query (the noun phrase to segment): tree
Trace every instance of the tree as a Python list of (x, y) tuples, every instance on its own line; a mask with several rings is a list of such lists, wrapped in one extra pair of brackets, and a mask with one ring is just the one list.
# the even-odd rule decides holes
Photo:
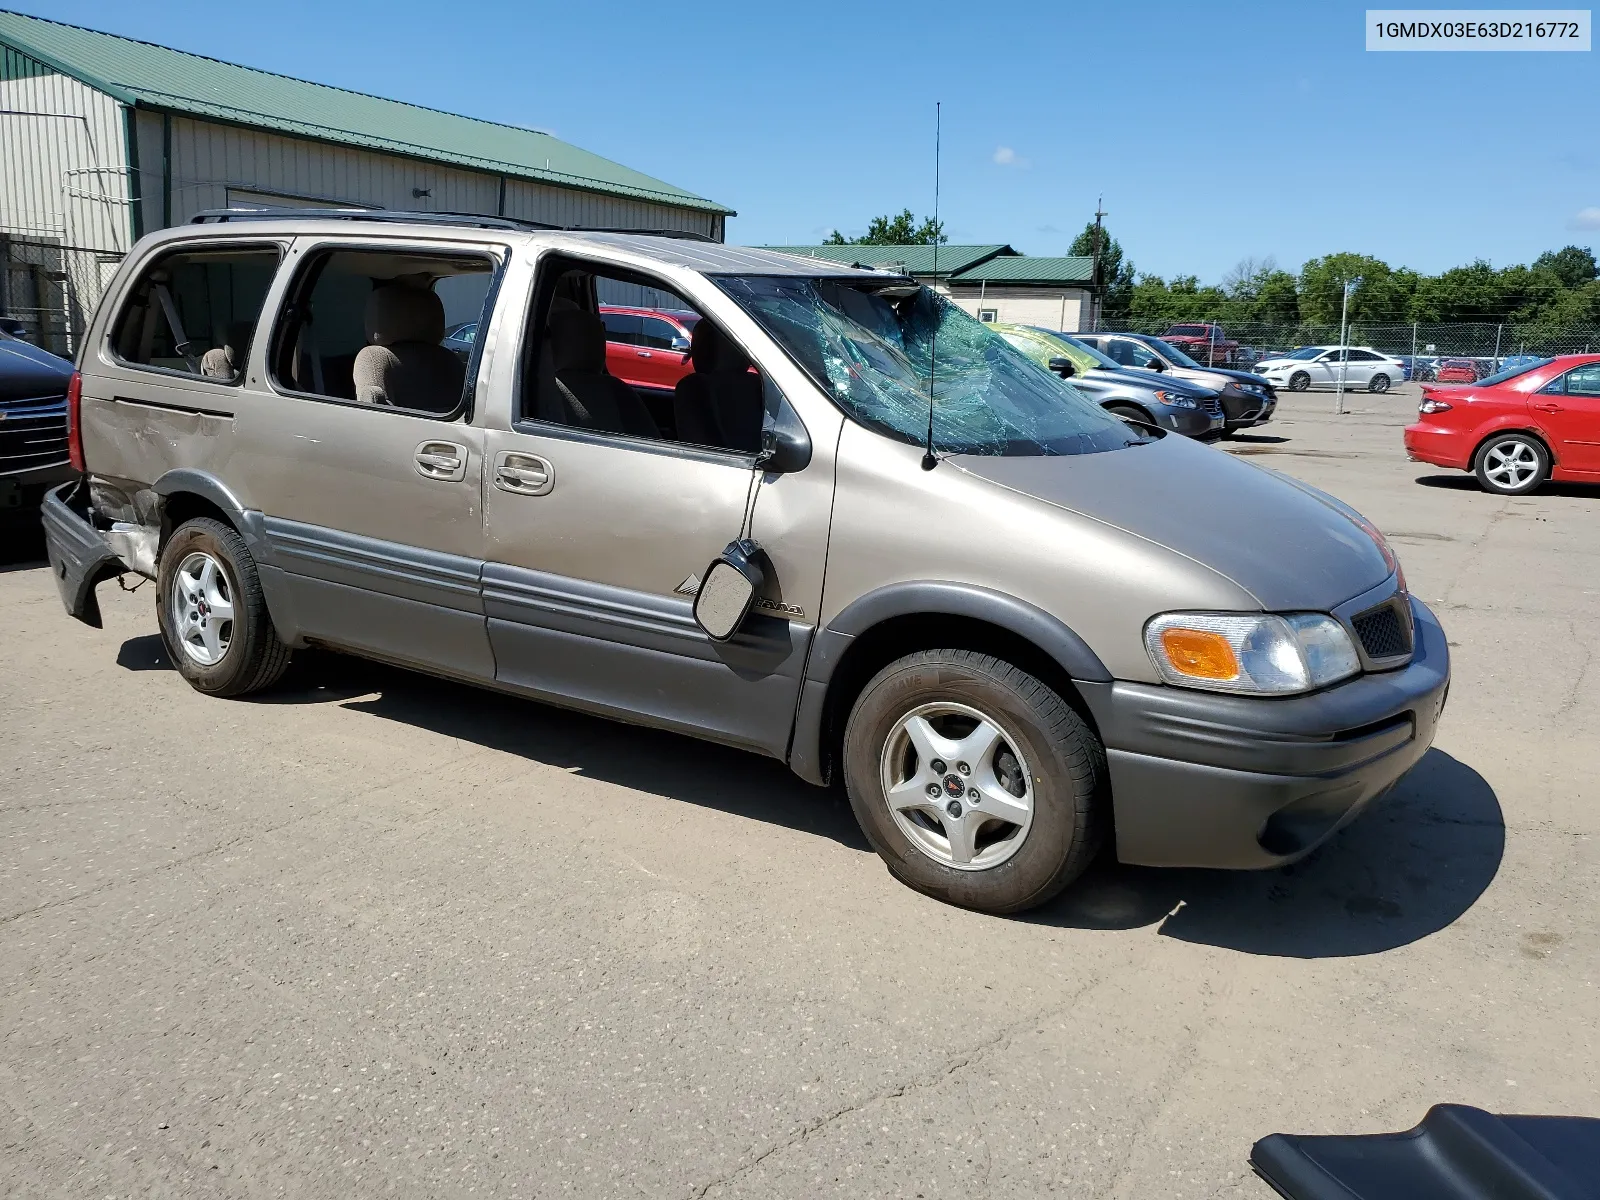
[(919, 226), (910, 209), (903, 209), (900, 214), (874, 217), (870, 220), (865, 234), (857, 238), (848, 238), (836, 229), (823, 241), (828, 245), (924, 245), (943, 244), (948, 241), (941, 222), (925, 217)]
[(1307, 321), (1324, 324), (1338, 324), (1343, 310), (1343, 293), (1346, 282), (1359, 276), (1362, 282), (1350, 296), (1349, 317), (1352, 321), (1383, 322), (1402, 322), (1406, 320), (1417, 277), (1413, 271), (1394, 272), (1383, 260), (1348, 251), (1309, 260), (1300, 271), (1298, 296), (1300, 313)]
[(1569, 244), (1561, 250), (1543, 252), (1532, 264), (1534, 269), (1545, 268), (1552, 272), (1565, 289), (1578, 289), (1600, 276), (1595, 257), (1591, 249)]
[[(1125, 261), (1123, 249), (1102, 224), (1099, 230), (1099, 266), (1098, 281), (1102, 288), (1101, 313), (1106, 316), (1124, 316), (1129, 314), (1135, 285), (1135, 267), (1131, 261)], [(1095, 252), (1096, 224), (1089, 220), (1082, 232), (1073, 241), (1068, 252), (1075, 256), (1092, 256)]]

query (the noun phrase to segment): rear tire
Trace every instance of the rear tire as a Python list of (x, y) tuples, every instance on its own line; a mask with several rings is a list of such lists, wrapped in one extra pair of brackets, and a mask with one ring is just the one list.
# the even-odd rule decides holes
[(1291, 377), (1288, 383), (1289, 390), (1296, 392), (1303, 392), (1308, 389), (1310, 381), (1308, 373), (1304, 372), (1296, 372)]
[(1389, 390), (1391, 381), (1387, 375), (1383, 374), (1377, 374), (1369, 382), (1368, 389), (1369, 393), (1380, 394), (1386, 393)]
[(863, 831), (895, 877), (914, 889), (951, 904), (994, 914), (1015, 913), (1047, 902), (1083, 872), (1100, 849), (1106, 779), (1105, 749), (1083, 719), (1044, 683), (1007, 662), (972, 651), (947, 649), (916, 652), (889, 665), (869, 682), (856, 701), (844, 733), (843, 772), (850, 801)]
[(1473, 459), (1473, 471), (1483, 489), (1494, 494), (1509, 495), (1526, 495), (1542, 485), (1549, 476), (1551, 464), (1548, 450), (1539, 439), (1524, 433), (1507, 433), (1492, 436), (1481, 445)]
[(213, 518), (198, 518), (183, 523), (170, 536), (162, 552), (158, 569), (157, 616), (167, 653), (179, 673), (198, 691), (220, 697), (240, 696), (276, 683), (290, 662), (291, 650), (278, 637), (266, 606), (256, 567), (243, 539), (233, 528)]

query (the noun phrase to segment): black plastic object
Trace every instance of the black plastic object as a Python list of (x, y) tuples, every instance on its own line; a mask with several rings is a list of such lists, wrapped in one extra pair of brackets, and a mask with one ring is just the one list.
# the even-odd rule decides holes
[(1339, 1136), (1271, 1135), (1254, 1144), (1250, 1161), (1257, 1174), (1288, 1200), (1600, 1200), (1600, 1119), (1563, 1116), (1494, 1115), (1469, 1106), (1444, 1104), (1433, 1106), (1415, 1128), (1401, 1133)]

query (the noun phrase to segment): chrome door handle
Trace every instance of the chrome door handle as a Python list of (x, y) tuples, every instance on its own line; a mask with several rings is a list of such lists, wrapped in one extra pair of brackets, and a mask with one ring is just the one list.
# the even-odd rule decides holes
[(460, 481), (464, 479), (468, 457), (467, 447), (444, 441), (429, 441), (418, 444), (414, 457), (414, 464), (418, 473), (426, 478), (445, 482)]
[(647, 350), (637, 350), (637, 356), (643, 358), (648, 358), (653, 357), (652, 351)]
[(548, 460), (536, 455), (517, 452), (501, 452), (495, 457), (493, 479), (496, 488), (510, 493), (525, 495), (544, 495), (552, 489), (554, 484), (554, 468)]

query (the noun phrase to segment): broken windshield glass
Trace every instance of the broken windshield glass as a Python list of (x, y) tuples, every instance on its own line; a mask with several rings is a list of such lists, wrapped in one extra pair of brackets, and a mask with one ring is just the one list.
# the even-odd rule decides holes
[(989, 328), (928, 289), (899, 281), (816, 279), (789, 277), (721, 277), (716, 282), (777, 340), (852, 419), (897, 440), (921, 445), (927, 437), (931, 393), (934, 446), (942, 452), (1005, 456), (1076, 454), (1114, 450), (1148, 440), (1148, 436), (1109, 414), (1075, 388), (1029, 360)]

